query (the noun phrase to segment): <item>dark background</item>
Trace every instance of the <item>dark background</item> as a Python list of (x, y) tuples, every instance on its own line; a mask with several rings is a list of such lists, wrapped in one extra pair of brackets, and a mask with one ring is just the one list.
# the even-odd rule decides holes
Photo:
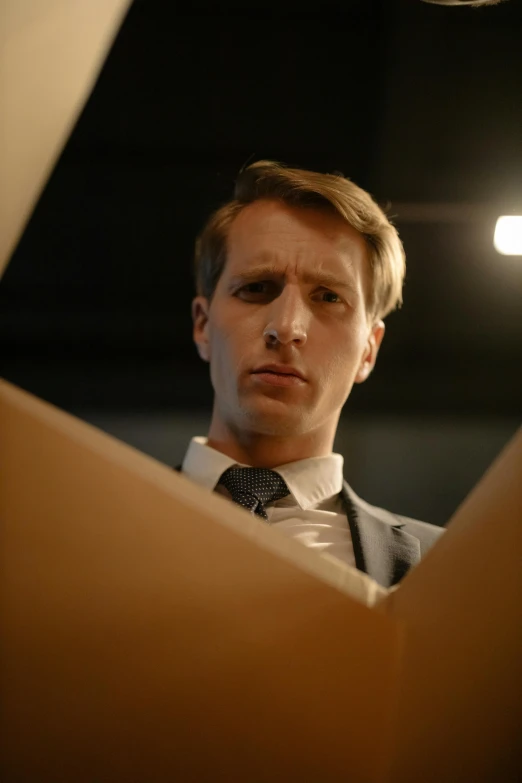
[(408, 269), (402, 309), (387, 318), (387, 333), (373, 377), (352, 392), (342, 417), (336, 446), (345, 456), (347, 480), (371, 502), (442, 524), (514, 431), (520, 418), (522, 257), (500, 256), (493, 247), (493, 230), (498, 214), (522, 214), (522, 2), (514, 0), (483, 9), (434, 7), (415, 0), (332, 0), (308, 6), (293, 0), (259, 0), (177, 3), (172, 0), (135, 0), (100, 77), (12, 259), (0, 287), (2, 374), (13, 382), (171, 464), (181, 459), (190, 435), (206, 433), (212, 397), (207, 366), (200, 361), (191, 341), (192, 253), (194, 238), (211, 210), (230, 198), (236, 173), (245, 162), (265, 157), (320, 171), (342, 171), (390, 208), (406, 248)]

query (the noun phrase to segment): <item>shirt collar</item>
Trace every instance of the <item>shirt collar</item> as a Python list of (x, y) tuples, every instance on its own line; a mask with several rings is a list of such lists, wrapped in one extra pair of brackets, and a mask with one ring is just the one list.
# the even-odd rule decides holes
[[(285, 480), (295, 501), (305, 511), (340, 492), (343, 485), (343, 456), (333, 453), (329, 455), (309, 458), (282, 465), (274, 468)], [(233, 465), (247, 466), (237, 462), (209, 446), (205, 437), (197, 436), (192, 438), (183, 462), (182, 471), (188, 478), (210, 490), (214, 490), (223, 472)]]

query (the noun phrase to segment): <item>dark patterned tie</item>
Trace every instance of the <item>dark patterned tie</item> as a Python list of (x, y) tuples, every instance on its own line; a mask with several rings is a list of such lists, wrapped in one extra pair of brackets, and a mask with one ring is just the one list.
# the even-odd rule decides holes
[(223, 473), (218, 483), (222, 485), (230, 492), (233, 501), (243, 506), (262, 518), (266, 521), (268, 518), (264, 507), (267, 503), (276, 501), (291, 493), (283, 477), (271, 469), (232, 466)]

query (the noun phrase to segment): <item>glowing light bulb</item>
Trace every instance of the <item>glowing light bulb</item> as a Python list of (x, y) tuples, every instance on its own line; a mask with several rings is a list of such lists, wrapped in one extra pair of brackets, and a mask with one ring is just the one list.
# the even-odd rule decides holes
[(506, 255), (522, 255), (522, 216), (500, 216), (497, 220), (493, 241), (495, 249), (501, 254)]

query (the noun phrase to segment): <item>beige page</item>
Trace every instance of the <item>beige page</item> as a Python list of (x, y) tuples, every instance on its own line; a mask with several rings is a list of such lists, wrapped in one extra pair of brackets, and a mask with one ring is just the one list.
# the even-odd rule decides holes
[(0, 4), (0, 277), (17, 243), (29, 217), (94, 84), (111, 44), (129, 4), (129, 0), (3, 0)]
[(169, 468), (4, 382), (0, 384), (0, 422), (3, 438), (0, 454), (0, 513), (4, 526), (1, 600), (3, 781), (148, 781), (338, 781), (348, 779), (378, 783), (386, 780), (391, 753), (400, 649), (399, 623), (366, 606), (384, 593), (371, 579), (347, 566), (334, 565), (222, 497), (198, 487)]
[(447, 532), (416, 569), (412, 570), (384, 602), (390, 615), (405, 623), (406, 633), (401, 679), (393, 783), (450, 781), (514, 783), (522, 779), (522, 433), (521, 429), (515, 436), (455, 514), (447, 527)]

